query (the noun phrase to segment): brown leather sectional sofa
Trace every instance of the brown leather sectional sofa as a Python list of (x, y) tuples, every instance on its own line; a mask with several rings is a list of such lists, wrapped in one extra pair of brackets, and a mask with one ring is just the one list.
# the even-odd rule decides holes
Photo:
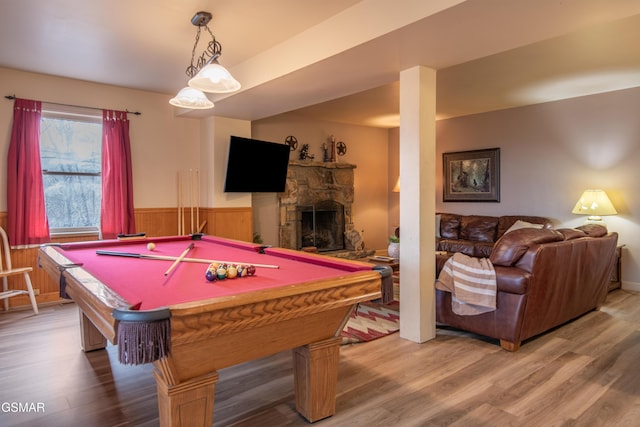
[(497, 310), (474, 316), (461, 316), (453, 313), (451, 306), (451, 293), (436, 289), (436, 319), (438, 323), (465, 330), (500, 340), (500, 344), (505, 350), (516, 351), (524, 340), (533, 337), (600, 307), (606, 298), (608, 286), (613, 267), (618, 237), (617, 233), (607, 233), (606, 228), (598, 225), (586, 225), (575, 229), (525, 228), (507, 233), (497, 240), (489, 257), (495, 269), (497, 284)]
[(457, 252), (476, 257), (489, 257), (492, 251), (495, 242), (518, 220), (535, 224), (541, 224), (545, 228), (551, 228), (552, 224), (550, 220), (544, 217), (515, 215), (495, 217), (494, 216), (462, 215), (447, 213), (438, 213), (440, 229), (436, 228), (436, 251)]

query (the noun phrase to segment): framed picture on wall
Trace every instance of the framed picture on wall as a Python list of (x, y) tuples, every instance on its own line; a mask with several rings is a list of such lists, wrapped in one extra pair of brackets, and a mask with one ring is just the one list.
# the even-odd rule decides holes
[(443, 153), (443, 202), (500, 202), (500, 148), (479, 150)]

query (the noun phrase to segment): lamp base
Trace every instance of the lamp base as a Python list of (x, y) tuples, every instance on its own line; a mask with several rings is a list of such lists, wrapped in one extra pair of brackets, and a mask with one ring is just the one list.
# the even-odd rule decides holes
[(584, 225), (594, 224), (599, 225), (600, 225), (606, 228), (607, 227), (606, 224), (602, 218), (603, 217), (597, 216), (589, 216), (585, 222), (584, 221)]

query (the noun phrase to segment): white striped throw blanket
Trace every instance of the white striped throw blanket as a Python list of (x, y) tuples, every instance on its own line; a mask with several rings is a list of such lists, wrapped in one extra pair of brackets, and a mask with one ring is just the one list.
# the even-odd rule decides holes
[(474, 258), (461, 253), (455, 253), (451, 258), (447, 260), (436, 282), (436, 288), (451, 293), (452, 297), (452, 311), (458, 315), (476, 315), (496, 310), (496, 296), (497, 290), (495, 270), (488, 258)]

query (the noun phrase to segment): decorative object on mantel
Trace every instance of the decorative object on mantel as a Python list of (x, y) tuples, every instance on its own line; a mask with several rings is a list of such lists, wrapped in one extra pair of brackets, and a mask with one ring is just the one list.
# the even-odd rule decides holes
[(322, 143), (324, 144), (322, 146), (324, 155), (323, 156), (323, 161), (325, 162), (329, 162), (330, 160), (329, 148), (326, 143)]
[(335, 162), (336, 160), (335, 154), (336, 152), (336, 143), (334, 135), (331, 135), (330, 138), (331, 145), (330, 152), (329, 161), (331, 162)]
[(290, 135), (285, 138), (285, 143), (289, 145), (292, 152), (296, 150), (298, 146), (298, 142), (296, 137), (292, 135)]
[(315, 156), (311, 154), (309, 154), (309, 144), (303, 144), (301, 149), (300, 152), (300, 160), (313, 160)]
[(345, 155), (347, 151), (347, 147), (345, 143), (343, 141), (339, 141), (336, 145), (336, 151), (339, 156), (341, 156)]
[(341, 156), (345, 155), (347, 151), (346, 143), (342, 141), (336, 142), (335, 136), (331, 135), (329, 138), (330, 144), (330, 149), (327, 144), (323, 144), (324, 156), (324, 162), (336, 162), (336, 153)]
[(389, 237), (388, 254), (391, 258), (399, 259), (400, 246), (400, 242), (399, 237), (395, 235), (392, 235)]

